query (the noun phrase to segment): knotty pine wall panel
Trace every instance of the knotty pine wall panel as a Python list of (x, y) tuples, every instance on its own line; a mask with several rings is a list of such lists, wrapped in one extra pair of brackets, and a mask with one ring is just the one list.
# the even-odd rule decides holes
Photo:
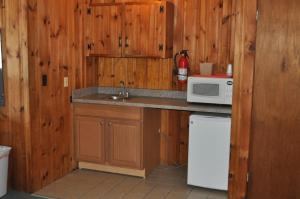
[(12, 150), (10, 154), (9, 173), (9, 185), (18, 190), (28, 190), (28, 184), (29, 174), (27, 166), (30, 160), (30, 145), (29, 138), (30, 124), (29, 109), (28, 64), (27, 60), (28, 56), (27, 47), (27, 25), (26, 4), (26, 0), (9, 0), (11, 1), (1, 2), (0, 14), (3, 46), (3, 56), (4, 60), (3, 69), (5, 89), (5, 106), (0, 108), (0, 145), (12, 146)]
[[(247, 198), (250, 199), (262, 198), (267, 199), (300, 198), (300, 135), (300, 92), (299, 88), (300, 84), (300, 15), (299, 11), (300, 5), (300, 1), (294, 0), (283, 1), (277, 0), (258, 0), (259, 15), (257, 26), (257, 35), (253, 92), (253, 101), (251, 129), (250, 156), (250, 161), (249, 165), (250, 177)], [(244, 149), (248, 147), (248, 143), (242, 145)], [(245, 136), (244, 132), (241, 136)]]
[[(72, 115), (70, 98), (72, 89), (76, 87), (81, 87), (81, 71), (79, 61), (79, 37), (75, 30), (75, 21), (78, 16), (78, 6), (77, 1), (59, 1), (37, 0), (28, 0), (28, 12), (29, 58), (30, 70), (29, 74), (30, 78), (30, 93), (31, 111), (30, 109), (32, 131), (31, 132), (31, 149), (32, 153), (31, 160), (31, 190), (34, 191), (58, 179), (68, 173), (72, 168), (73, 155), (72, 134)], [(47, 75), (48, 79), (48, 85), (42, 86), (42, 75)], [(69, 77), (69, 87), (64, 87), (64, 77)]]

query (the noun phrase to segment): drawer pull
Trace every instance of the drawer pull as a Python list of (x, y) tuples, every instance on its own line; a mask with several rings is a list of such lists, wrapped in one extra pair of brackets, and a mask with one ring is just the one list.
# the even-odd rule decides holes
[(119, 36), (119, 47), (122, 47), (122, 38), (123, 37)]
[(129, 40), (127, 36), (125, 38), (125, 47), (128, 48), (129, 46), (129, 41), (128, 43)]

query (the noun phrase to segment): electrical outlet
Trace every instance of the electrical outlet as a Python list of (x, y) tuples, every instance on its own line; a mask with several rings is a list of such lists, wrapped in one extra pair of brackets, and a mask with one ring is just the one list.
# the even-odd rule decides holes
[(69, 82), (68, 77), (64, 77), (64, 87), (68, 87), (69, 86)]

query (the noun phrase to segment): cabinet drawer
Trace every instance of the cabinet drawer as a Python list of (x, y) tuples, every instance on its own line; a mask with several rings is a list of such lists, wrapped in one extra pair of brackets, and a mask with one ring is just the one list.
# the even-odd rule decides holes
[(74, 107), (74, 111), (75, 115), (90, 116), (109, 118), (115, 119), (114, 118), (120, 119), (135, 120), (141, 120), (142, 118), (141, 119), (142, 108), (132, 107), (123, 106), (105, 105), (85, 104), (75, 104)]

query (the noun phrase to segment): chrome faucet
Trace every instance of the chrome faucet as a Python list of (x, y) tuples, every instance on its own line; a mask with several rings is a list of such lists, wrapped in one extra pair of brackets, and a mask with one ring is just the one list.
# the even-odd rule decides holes
[(126, 88), (125, 83), (124, 81), (120, 81), (121, 92), (120, 90), (119, 95), (124, 98), (128, 98), (129, 97), (129, 93)]

